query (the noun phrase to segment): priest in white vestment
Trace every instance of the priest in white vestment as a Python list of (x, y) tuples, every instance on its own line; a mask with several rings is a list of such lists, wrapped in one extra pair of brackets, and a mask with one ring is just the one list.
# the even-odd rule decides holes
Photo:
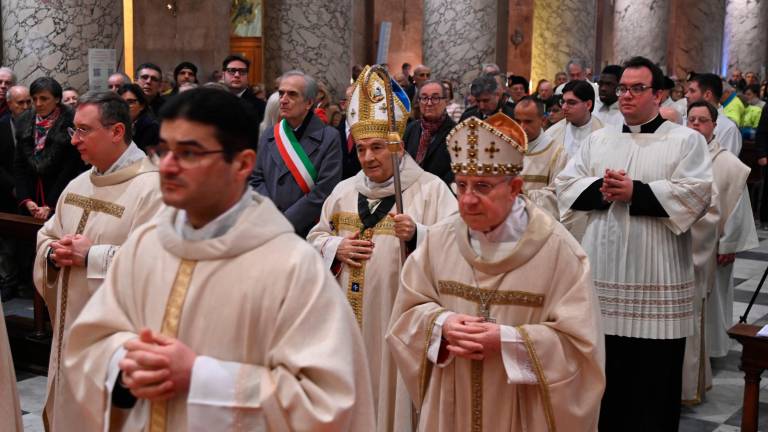
[(570, 234), (557, 222), (520, 193), (524, 182), (519, 176), (526, 145), (526, 136), (518, 124), (500, 112), (483, 121), (473, 117), (459, 124), (447, 139), (456, 176), (460, 214), (429, 228), (425, 240), (408, 259), (404, 267), (387, 341), (419, 413), (419, 431), (464, 432), (497, 431), (595, 431), (604, 383), (602, 334), (597, 300), (590, 281), (590, 268), (586, 255)]
[(10, 432), (22, 432), (24, 429), (23, 425), (19, 398), (17, 390), (16, 379), (13, 360), (10, 349), (2, 305), (0, 303), (0, 315), (3, 319), (0, 322), (0, 430)]
[(523, 193), (530, 196), (531, 192), (548, 186), (553, 180), (556, 174), (555, 167), (558, 157), (563, 150), (562, 142), (555, 142), (549, 134), (545, 133), (543, 127), (546, 121), (544, 103), (532, 96), (526, 96), (515, 104), (515, 118), (525, 132), (528, 140), (528, 144), (523, 163), (523, 169), (520, 175), (524, 182)]
[(556, 179), (560, 211), (574, 209), (588, 212), (586, 230), (581, 243), (589, 257), (593, 272), (592, 277), (599, 297), (606, 339), (606, 390), (601, 410), (600, 430), (620, 431), (676, 430), (680, 414), (680, 399), (685, 338), (693, 334), (694, 271), (690, 227), (704, 214), (710, 203), (712, 175), (710, 158), (704, 138), (693, 130), (667, 122), (658, 114), (663, 78), (661, 70), (648, 59), (636, 57), (627, 62), (618, 88), (619, 102), (626, 122), (621, 130), (603, 129), (592, 134), (569, 165)]
[(717, 126), (715, 127), (714, 134), (717, 138), (721, 148), (723, 148), (733, 153), (734, 155), (739, 156), (742, 146), (742, 135), (737, 125), (731, 119), (726, 116), (720, 103), (723, 92), (723, 85), (720, 77), (712, 73), (696, 74), (688, 84), (688, 88), (686, 94), (686, 98), (689, 105), (698, 101), (703, 100), (718, 108), (718, 116), (716, 120)]
[(619, 108), (618, 97), (616, 94), (616, 89), (623, 71), (622, 67), (618, 65), (608, 65), (603, 68), (597, 83), (598, 87), (599, 99), (602, 103), (601, 106), (593, 111), (593, 115), (599, 119), (605, 127), (612, 127), (621, 128), (623, 124), (624, 120), (623, 116)]
[(252, 191), (246, 184), (257, 157), (252, 149), (256, 136), (251, 108), (233, 95), (213, 89), (194, 89), (169, 100), (162, 111), (159, 152), (162, 197), (167, 207), (152, 221), (133, 233), (115, 258), (102, 288), (95, 293), (73, 326), (65, 358), (65, 371), (83, 415), (77, 424), (83, 431), (216, 431), (220, 430), (277, 431), (374, 431), (373, 405), (362, 339), (353, 315), (338, 287), (315, 250), (295, 234), (292, 226), (270, 200)]
[[(390, 151), (387, 144), (391, 128), (386, 116), (387, 98), (372, 101), (369, 95), (385, 94), (384, 78), (366, 67), (358, 78), (348, 107), (350, 129), (362, 169), (353, 177), (338, 184), (323, 205), (319, 223), (310, 231), (307, 240), (320, 252), (326, 265), (335, 275), (355, 314), (363, 335), (371, 377), (377, 421), (377, 431), (412, 431), (412, 404), (384, 340), (398, 286), (402, 263), (401, 244), (411, 253), (424, 239), (427, 227), (457, 212), (456, 199), (446, 184), (438, 177), (425, 171), (399, 146), (400, 164), (398, 168), (402, 187), (403, 213), (397, 214), (395, 203), (394, 170)], [(398, 99), (399, 86), (391, 80), (397, 133), (402, 135), (408, 118), (408, 99)]]
[(62, 354), (66, 348), (70, 327), (88, 300), (101, 285), (114, 255), (133, 230), (156, 215), (161, 205), (157, 168), (131, 140), (131, 120), (127, 103), (113, 92), (88, 93), (82, 97), (74, 118), (75, 129), (70, 130), (72, 143), (80, 153), (83, 160), (94, 167), (72, 180), (61, 194), (54, 215), (38, 232), (36, 257), (34, 267), (34, 284), (45, 301), (52, 321), (53, 337), (49, 363), (47, 392), (44, 421), (48, 428), (57, 431), (78, 430), (79, 411), (67, 385), (66, 375), (62, 374)]

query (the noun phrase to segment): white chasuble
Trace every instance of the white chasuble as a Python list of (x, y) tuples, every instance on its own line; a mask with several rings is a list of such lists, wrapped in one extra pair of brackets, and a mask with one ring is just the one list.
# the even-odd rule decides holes
[(21, 414), (21, 410), (17, 387), (13, 360), (10, 349), (2, 305), (0, 303), (0, 314), (3, 318), (0, 322), (0, 430), (10, 432), (23, 432), (24, 428)]
[(589, 210), (585, 232), (581, 243), (589, 257), (593, 272), (593, 279), (600, 301), (605, 333), (611, 335), (657, 339), (683, 338), (693, 334), (693, 311), (694, 279), (690, 228), (704, 213), (710, 204), (712, 175), (710, 157), (704, 138), (697, 132), (657, 118), (650, 123), (657, 123), (654, 133), (626, 133), (608, 128), (593, 133), (565, 170), (556, 178), (560, 215), (570, 209), (581, 195), (594, 190), (594, 183), (602, 180), (606, 169), (624, 170), (631, 179), (645, 184), (668, 216), (633, 215), (629, 204), (620, 202), (606, 203), (606, 208)]
[[(38, 232), (37, 251), (34, 268), (34, 284), (46, 303), (53, 327), (53, 338), (48, 371), (48, 387), (44, 418), (49, 427), (57, 431), (79, 430), (79, 412), (62, 371), (62, 356), (67, 344), (71, 326), (89, 299), (101, 285), (114, 255), (133, 230), (152, 219), (158, 212), (162, 204), (157, 169), (145, 155), (122, 168), (104, 175), (97, 175), (94, 168), (81, 174), (69, 183), (62, 193), (53, 216)], [(65, 236), (81, 234), (88, 238), (93, 244), (88, 254), (87, 267), (72, 266), (59, 269), (50, 264), (47, 258), (51, 243)]]
[[(107, 430), (134, 431), (151, 431), (309, 431), (313, 430), (370, 431), (374, 429), (373, 403), (362, 341), (354, 316), (316, 251), (299, 237), (271, 201), (253, 192), (243, 198), (252, 200), (240, 213), (233, 226), (220, 236), (194, 241), (184, 239), (174, 228), (179, 210), (168, 207), (153, 221), (135, 232), (117, 254), (103, 286), (90, 300), (73, 327), (65, 359), (75, 399), (82, 409), (81, 430)], [(140, 400), (128, 411), (111, 407), (111, 393), (117, 377), (116, 361), (122, 356), (122, 345), (145, 327), (178, 338), (198, 355), (192, 371), (189, 392), (176, 395), (162, 404)]]
[[(524, 201), (529, 225), (512, 249), (495, 261), (480, 259), (470, 243), (468, 228), (458, 215), (429, 228), (426, 240), (409, 258), (404, 267), (387, 340), (399, 369), (420, 414), (419, 431), (463, 432), (498, 431), (545, 431), (564, 430), (595, 431), (605, 381), (603, 368), (604, 350), (597, 300), (591, 285), (589, 263), (581, 248), (564, 228), (529, 200)], [(447, 311), (480, 316), (484, 304), (491, 319), (501, 326), (501, 352), (477, 362), (457, 357), (436, 366), (430, 353), (436, 320)], [(520, 370), (531, 364), (533, 377)], [(518, 351), (521, 342), (525, 348), (523, 358)]]
[[(367, 200), (378, 200), (394, 194), (393, 184), (377, 185), (367, 179), (362, 169), (356, 176), (339, 183), (324, 204), (319, 222), (310, 232), (307, 239), (321, 254), (327, 267), (333, 267), (337, 273), (336, 277), (354, 312), (361, 329), (370, 371), (377, 419), (377, 430), (381, 432), (412, 430), (411, 411), (412, 404), (389, 351), (384, 341), (399, 283), (401, 267), (400, 242), (394, 233), (394, 222), (391, 216), (385, 216), (371, 228), (365, 229), (359, 213), (361, 195)], [(403, 159), (401, 171), (404, 212), (417, 223), (416, 244), (423, 242), (428, 227), (456, 213), (457, 209), (456, 199), (442, 180), (420, 168), (407, 154)], [(364, 262), (360, 269), (335, 261), (336, 251), (342, 239), (358, 231), (359, 238), (372, 241), (375, 245), (370, 259)], [(381, 210), (387, 213), (397, 213), (392, 201), (385, 201), (381, 204), (390, 206)]]

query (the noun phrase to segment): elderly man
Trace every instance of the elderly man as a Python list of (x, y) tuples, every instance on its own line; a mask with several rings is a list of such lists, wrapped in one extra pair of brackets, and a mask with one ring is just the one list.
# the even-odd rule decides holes
[[(566, 67), (568, 82), (573, 81), (587, 81), (593, 88), (595, 94), (594, 101), (594, 109), (599, 110), (602, 103), (598, 97), (599, 93), (599, 89), (597, 84), (590, 81), (590, 77), (586, 73), (587, 68), (586, 61), (580, 58), (572, 58), (566, 65)], [(564, 93), (564, 84), (559, 84), (555, 91), (555, 95), (559, 95)]]
[(418, 91), (418, 101), (421, 115), (421, 119), (410, 123), (406, 129), (403, 138), (406, 150), (422, 169), (437, 176), (449, 185), (453, 182), (453, 173), (450, 167), (450, 157), (445, 139), (447, 135), (456, 124), (446, 113), (446, 108), (448, 101), (448, 92), (441, 82), (435, 80), (425, 81)]
[(742, 147), (742, 137), (739, 129), (735, 122), (727, 117), (720, 104), (721, 99), (723, 95), (723, 83), (719, 76), (710, 73), (694, 75), (689, 82), (686, 97), (688, 104), (703, 100), (718, 108), (718, 116), (716, 120), (716, 126), (714, 133), (721, 147), (731, 152), (737, 156), (739, 155)]
[(47, 305), (52, 322), (53, 336), (48, 375), (48, 391), (44, 414), (46, 423), (55, 431), (81, 430), (80, 414), (65, 376), (62, 355), (67, 346), (70, 327), (92, 294), (101, 286), (114, 255), (135, 228), (151, 219), (161, 206), (160, 196), (157, 189), (158, 179), (157, 169), (146, 156), (131, 140), (132, 124), (127, 103), (114, 92), (89, 93), (83, 97), (74, 117), (74, 129), (70, 128), (69, 133), (84, 162), (94, 167), (72, 180), (62, 193), (53, 217), (38, 232), (37, 251), (34, 270), (34, 283)]
[(556, 179), (559, 210), (562, 216), (568, 209), (588, 212), (589, 216), (582, 242), (592, 266), (592, 277), (600, 302), (606, 339), (606, 390), (600, 414), (600, 431), (675, 431), (679, 422), (681, 385), (685, 338), (693, 333), (693, 306), (694, 280), (690, 228), (705, 212), (710, 203), (712, 174), (710, 159), (704, 138), (696, 132), (664, 120), (658, 114), (664, 75), (654, 63), (644, 57), (635, 57), (626, 62), (618, 88), (619, 102), (625, 123), (621, 130), (604, 128), (592, 133), (572, 160)]
[(623, 125), (624, 119), (619, 108), (618, 97), (616, 93), (617, 86), (623, 72), (623, 68), (618, 65), (607, 65), (602, 71), (598, 83), (598, 88), (599, 98), (601, 102), (599, 109), (593, 111), (594, 116), (599, 119), (606, 126), (610, 126), (619, 128)]
[(143, 63), (137, 67), (135, 76), (136, 82), (141, 88), (145, 95), (147, 104), (155, 115), (159, 114), (159, 111), (166, 99), (160, 94), (161, 90), (162, 72), (161, 68), (155, 64), (151, 63)]
[(409, 258), (404, 267), (387, 340), (404, 381), (420, 415), (419, 431), (595, 430), (604, 382), (602, 342), (597, 302), (589, 277), (589, 264), (583, 251), (562, 226), (520, 194), (524, 182), (518, 175), (527, 145), (524, 131), (512, 120), (500, 112), (483, 121), (473, 117), (458, 125), (448, 138), (456, 179), (460, 214), (430, 228), (424, 241)]
[(476, 101), (476, 105), (465, 110), (460, 119), (462, 121), (470, 117), (476, 117), (480, 119), (484, 119), (497, 112), (501, 112), (510, 117), (514, 117), (514, 107), (506, 103), (507, 96), (503, 91), (497, 79), (493, 76), (484, 74), (474, 79), (470, 87), (470, 92)]
[(108, 89), (113, 92), (117, 92), (119, 88), (126, 84), (132, 83), (131, 82), (130, 78), (125, 74), (121, 72), (116, 72), (108, 77), (107, 83), (108, 85)]
[(525, 97), (518, 102), (515, 108), (515, 118), (525, 132), (528, 139), (528, 145), (525, 153), (521, 177), (524, 181), (523, 192), (530, 196), (531, 192), (545, 187), (553, 181), (555, 175), (554, 168), (559, 156), (563, 149), (562, 143), (555, 143), (550, 135), (545, 133), (543, 127), (546, 121), (544, 104), (533, 97)]
[(248, 77), (250, 65), (250, 60), (240, 55), (229, 55), (222, 61), (223, 79), (225, 84), (231, 92), (242, 99), (253, 107), (257, 117), (257, 125), (261, 123), (264, 117), (266, 106), (266, 102), (256, 96), (250, 86)]
[[(386, 99), (370, 103), (364, 100), (370, 95), (385, 92), (383, 77), (374, 75), (365, 88), (363, 79), (369, 71), (367, 67), (357, 82), (351, 101), (350, 126), (362, 168), (354, 178), (341, 182), (325, 202), (319, 224), (310, 232), (308, 239), (322, 255), (327, 266), (332, 269), (347, 296), (361, 327), (371, 374), (377, 418), (377, 431), (411, 431), (411, 403), (405, 388), (398, 384), (397, 368), (384, 341), (398, 286), (403, 245), (410, 253), (425, 238), (427, 228), (456, 212), (456, 201), (447, 185), (437, 177), (423, 170), (400, 148), (402, 162), (399, 167), (403, 196), (403, 214), (396, 214), (393, 179), (394, 169), (387, 143), (390, 128), (387, 119), (378, 117), (379, 108), (387, 107)], [(399, 135), (404, 130), (408, 116), (408, 100), (395, 88), (393, 110)], [(428, 81), (420, 89), (429, 89), (440, 93), (440, 84)]]
[(15, 83), (16, 79), (15, 75), (11, 69), (7, 67), (0, 67), (0, 122), (6, 121), (11, 115), (7, 102), (7, 92)]
[(337, 130), (325, 124), (312, 113), (317, 91), (317, 83), (312, 77), (299, 71), (288, 71), (280, 77), (278, 89), (281, 121), (271, 129), (267, 129), (259, 139), (259, 151), (251, 183), (255, 190), (273, 200), (277, 207), (293, 225), (297, 234), (304, 237), (317, 222), (320, 215), (323, 203), (341, 178), (341, 165), (342, 159), (339, 134)]
[(83, 414), (75, 424), (80, 430), (167, 431), (291, 430), (374, 431), (373, 406), (362, 341), (353, 315), (319, 255), (295, 233), (270, 200), (253, 192), (246, 183), (256, 158), (251, 141), (256, 140), (254, 114), (243, 100), (220, 90), (203, 88), (184, 92), (170, 100), (161, 114), (161, 133), (160, 188), (166, 207), (154, 221), (143, 226), (128, 240), (114, 262), (105, 285), (97, 291), (73, 327), (66, 355), (67, 374)]

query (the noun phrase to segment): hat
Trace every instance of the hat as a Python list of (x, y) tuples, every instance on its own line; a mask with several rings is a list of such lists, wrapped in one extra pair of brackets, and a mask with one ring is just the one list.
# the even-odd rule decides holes
[[(352, 95), (348, 103), (347, 116), (351, 134), (355, 140), (370, 138), (379, 138), (388, 139), (390, 132), (390, 115), (394, 115), (395, 123), (398, 135), (402, 138), (410, 112), (410, 101), (403, 89), (388, 75), (384, 69), (377, 67), (366, 66), (357, 78)], [(388, 100), (392, 101), (393, 107), (388, 107)]]
[(447, 136), (446, 141), (452, 162), (451, 166), (453, 173), (461, 175), (492, 176), (516, 175), (523, 169), (523, 158), (527, 148), (527, 137), (521, 126), (509, 117), (502, 113), (496, 113), (483, 121), (473, 116), (459, 123)]

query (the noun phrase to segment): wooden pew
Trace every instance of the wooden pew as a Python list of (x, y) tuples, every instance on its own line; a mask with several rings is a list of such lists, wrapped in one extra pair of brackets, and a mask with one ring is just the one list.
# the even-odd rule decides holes
[(743, 345), (740, 368), (745, 374), (745, 382), (741, 428), (741, 432), (756, 432), (758, 424), (759, 388), (762, 370), (768, 369), (768, 338), (755, 336), (761, 327), (740, 323), (733, 326), (728, 332), (729, 336)]

